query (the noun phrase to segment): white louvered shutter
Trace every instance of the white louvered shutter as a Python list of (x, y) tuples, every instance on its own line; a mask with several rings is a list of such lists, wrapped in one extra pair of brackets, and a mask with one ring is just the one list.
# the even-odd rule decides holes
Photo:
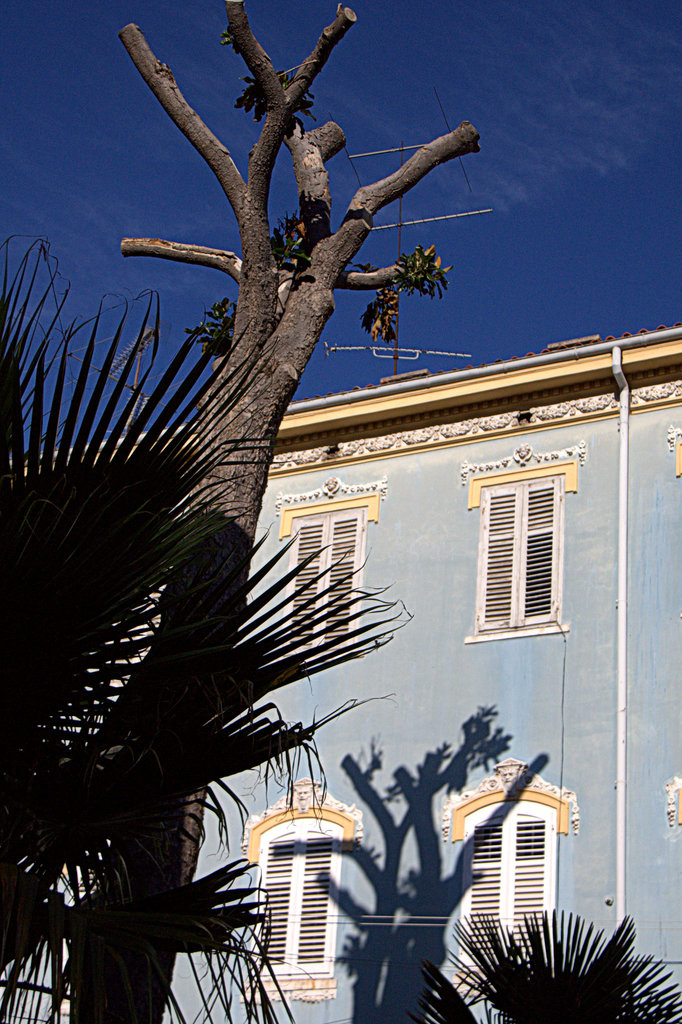
[(467, 818), (464, 837), (467, 844), (465, 867), (465, 891), (462, 903), (462, 916), (472, 918), (486, 916), (495, 917), (506, 927), (519, 927), (526, 916), (552, 910), (554, 906), (554, 869), (556, 853), (556, 813), (553, 808), (523, 800), (518, 803), (503, 802), (474, 812)]
[(515, 549), (519, 532), (519, 494), (516, 488), (487, 488), (482, 490), (482, 533), (480, 557), (480, 564), (478, 628), (497, 629), (509, 628), (513, 623), (515, 608), (514, 593), (515, 573), (518, 557)]
[(360, 584), (360, 576), (365, 550), (366, 520), (366, 509), (335, 513), (330, 515), (329, 570), (327, 585), (334, 588), (330, 596), (337, 610), (330, 620), (326, 632), (327, 636), (338, 635), (348, 631), (349, 625), (345, 622), (351, 609), (348, 599), (352, 590)]
[(269, 954), (275, 973), (281, 977), (304, 976), (330, 977), (333, 973), (337, 910), (336, 898), (339, 884), (342, 830), (337, 824), (315, 819), (296, 819), (273, 829), (262, 838), (260, 862), (263, 869), (262, 884), (267, 891), (271, 916), (271, 934)]
[(479, 570), (476, 623), (476, 631), (499, 630), (559, 621), (562, 578), (562, 560), (564, 475), (485, 488), (481, 491), (481, 532), (479, 546)]
[(534, 481), (526, 485), (524, 497), (524, 521), (522, 529), (525, 545), (524, 563), (521, 574), (522, 592), (520, 604), (523, 611), (520, 620), (524, 624), (546, 621), (557, 621), (559, 617), (559, 584), (560, 564), (561, 512), (563, 505), (564, 477), (560, 476), (546, 481)]
[(298, 962), (305, 967), (316, 964), (324, 965), (329, 956), (327, 936), (331, 908), (330, 903), (332, 880), (331, 876), (334, 842), (331, 837), (309, 835), (306, 844), (303, 868), (302, 895), (298, 944)]
[(469, 912), (471, 917), (486, 916), (499, 917), (502, 879), (502, 822), (494, 822), (477, 826), (473, 833), (473, 840), (471, 902)]
[(316, 597), (320, 588), (320, 582), (317, 578), (323, 570), (322, 561), (324, 554), (323, 548), (325, 543), (324, 530), (325, 522), (321, 517), (298, 520), (296, 534), (297, 540), (292, 549), (291, 560), (292, 566), (301, 564), (306, 558), (313, 556), (307, 566), (297, 575), (293, 592), (293, 610), (302, 621), (314, 612), (315, 604), (306, 604)]
[[(300, 609), (301, 620), (320, 608), (331, 599), (336, 608), (327, 625), (325, 636), (338, 635), (348, 630), (347, 618), (349, 609), (343, 599), (361, 584), (362, 568), (365, 555), (367, 515), (367, 509), (363, 508), (342, 510), (317, 516), (307, 516), (294, 520), (295, 543), (292, 548), (291, 566), (299, 564), (316, 552), (320, 552), (296, 579), (292, 588), (294, 610)], [(317, 603), (306, 608), (305, 602), (317, 595)], [(319, 635), (318, 642), (325, 638)]]
[(287, 962), (287, 935), (290, 912), (291, 891), (295, 844), (293, 838), (284, 837), (278, 841), (274, 841), (267, 846), (263, 877), (264, 885), (268, 893), (268, 903), (271, 917), (270, 922), (271, 926), (269, 950), (269, 956), (277, 972), (285, 970)]
[(520, 812), (517, 816), (515, 843), (515, 860), (513, 886), (513, 921), (515, 929), (522, 925), (525, 917), (543, 913), (549, 901), (546, 890), (548, 826), (546, 821)]

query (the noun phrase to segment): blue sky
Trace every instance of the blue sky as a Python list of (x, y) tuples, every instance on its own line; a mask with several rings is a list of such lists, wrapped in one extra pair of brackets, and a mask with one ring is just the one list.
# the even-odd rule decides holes
[[(403, 250), (435, 242), (445, 264), (453, 264), (450, 286), (442, 302), (406, 298), (401, 305), (401, 346), (471, 352), (471, 359), (435, 358), (399, 363), (400, 372), (424, 366), (435, 371), (539, 350), (553, 341), (599, 333), (602, 337), (682, 321), (680, 290), (682, 53), (678, 4), (661, 0), (645, 5), (635, 3), (479, 0), (477, 4), (385, 4), (372, 1), (355, 4), (358, 23), (341, 43), (314, 89), (318, 122), (331, 115), (345, 128), (350, 153), (424, 142), (446, 130), (434, 92), (436, 86), (451, 125), (470, 119), (481, 133), (481, 152), (464, 160), (471, 191), (457, 162), (438, 169), (403, 201), (404, 219), (493, 207), (493, 214), (403, 230)], [(228, 146), (242, 169), (256, 129), (246, 114), (232, 109), (243, 67), (232, 51), (217, 44), (226, 18), (221, 0), (112, 0), (104, 6), (73, 0), (67, 5), (10, 0), (3, 10), (5, 43), (0, 75), (4, 120), (0, 149), (0, 235), (46, 235), (71, 287), (70, 312), (90, 315), (104, 293), (112, 306), (150, 289), (158, 290), (167, 351), (213, 300), (232, 293), (230, 280), (213, 271), (150, 260), (120, 258), (121, 236), (153, 236), (232, 249), (239, 243), (226, 201), (207, 168), (167, 118), (139, 78), (116, 35), (129, 20), (140, 25), (157, 56), (169, 64), (189, 101)], [(335, 2), (246, 0), (251, 25), (278, 68), (290, 68), (307, 55), (322, 27), (334, 18)], [(321, 344), (302, 380), (300, 397), (373, 383), (392, 372), (392, 362), (363, 353), (326, 355)], [(338, 293), (337, 310), (324, 335), (329, 345), (366, 345), (358, 320), (368, 297)], [(357, 185), (354, 168), (342, 153), (329, 164), (337, 220)], [(286, 153), (277, 168), (271, 207), (273, 217), (296, 206)], [(395, 232), (372, 234), (361, 258), (380, 265), (396, 255)], [(399, 158), (389, 155), (354, 162), (363, 184), (392, 171)], [(397, 207), (385, 209), (378, 222), (396, 221)]]

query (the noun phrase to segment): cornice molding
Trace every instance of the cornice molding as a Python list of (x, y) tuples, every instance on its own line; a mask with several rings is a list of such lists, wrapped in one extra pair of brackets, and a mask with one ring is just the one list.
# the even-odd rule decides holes
[(682, 396), (682, 381), (678, 380), (634, 389), (632, 393), (632, 404), (636, 406)]
[[(311, 432), (308, 436), (315, 444), (305, 446), (305, 438), (282, 441), (273, 461), (272, 470), (277, 473), (344, 460), (378, 457), (406, 452), (413, 448), (426, 448), (481, 439), (488, 435), (547, 426), (560, 426), (571, 422), (615, 413), (619, 407), (610, 382), (608, 387), (603, 393), (588, 397), (566, 398), (558, 403), (540, 404), (525, 410), (518, 410), (518, 395), (515, 408), (490, 415), (482, 415), (446, 422), (444, 417), (438, 424), (423, 421), (413, 429), (388, 429), (384, 421), (378, 430), (370, 418), (364, 423), (364, 437), (343, 439), (344, 429), (340, 428), (335, 432)], [(632, 407), (641, 413), (650, 405), (682, 398), (682, 379), (669, 382), (632, 389)], [(420, 422), (418, 415), (406, 419)], [(478, 402), (478, 406), (494, 404)]]

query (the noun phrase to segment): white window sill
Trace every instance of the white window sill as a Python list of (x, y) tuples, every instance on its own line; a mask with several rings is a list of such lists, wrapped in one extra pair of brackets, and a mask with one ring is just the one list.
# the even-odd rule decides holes
[(300, 978), (284, 977), (278, 978), (279, 990), (271, 979), (263, 978), (261, 980), (267, 994), (274, 1001), (282, 1001), (281, 993), (286, 993), (288, 999), (314, 1003), (335, 999), (337, 992), (337, 980), (333, 978), (316, 978), (306, 977), (302, 971)]
[(464, 643), (468, 644), (481, 643), (491, 641), (551, 634), (567, 634), (570, 630), (570, 624), (547, 623), (533, 626), (482, 632), (465, 638)]

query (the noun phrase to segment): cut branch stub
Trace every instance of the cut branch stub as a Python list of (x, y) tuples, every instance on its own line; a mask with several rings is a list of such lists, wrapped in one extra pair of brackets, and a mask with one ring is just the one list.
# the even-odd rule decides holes
[(287, 91), (290, 104), (294, 107), (305, 93), (326, 63), (333, 49), (357, 20), (357, 16), (353, 10), (338, 4), (335, 21), (323, 30), (317, 43), (310, 55), (302, 64)]
[(238, 284), (241, 278), (241, 260), (235, 253), (203, 246), (174, 242), (156, 238), (124, 238), (121, 242), (121, 252), (124, 257), (139, 256), (160, 258), (180, 262), (204, 266), (219, 270), (229, 275)]

